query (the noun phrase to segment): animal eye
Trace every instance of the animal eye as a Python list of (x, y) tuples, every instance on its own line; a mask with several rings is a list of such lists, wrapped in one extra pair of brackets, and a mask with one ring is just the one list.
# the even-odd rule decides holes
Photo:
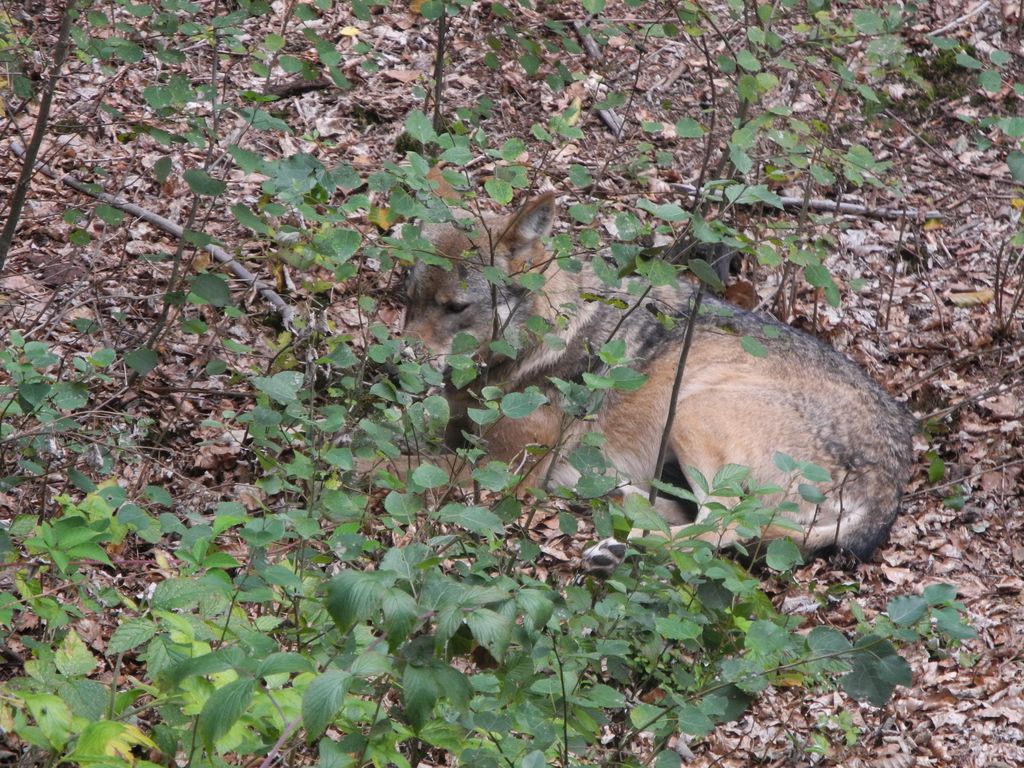
[(444, 309), (451, 314), (458, 314), (463, 312), (470, 307), (470, 302), (454, 301), (450, 301), (444, 304)]

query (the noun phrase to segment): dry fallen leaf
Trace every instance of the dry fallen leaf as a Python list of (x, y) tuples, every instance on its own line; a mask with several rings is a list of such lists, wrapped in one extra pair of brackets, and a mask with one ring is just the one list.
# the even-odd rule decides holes
[(990, 302), (994, 297), (994, 291), (988, 288), (979, 290), (949, 294), (949, 299), (955, 306), (962, 307), (968, 307), (981, 305)]
[(420, 71), (408, 69), (388, 69), (381, 72), (386, 77), (407, 84), (413, 82), (423, 76)]

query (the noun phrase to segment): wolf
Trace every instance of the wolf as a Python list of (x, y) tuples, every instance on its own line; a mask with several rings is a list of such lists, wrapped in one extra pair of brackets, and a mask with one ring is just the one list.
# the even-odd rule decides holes
[[(481, 377), (468, 387), (445, 386), (452, 416), (444, 442), (453, 450), (474, 434), (485, 446), (488, 458), (509, 463), (535, 487), (572, 488), (582, 475), (572, 453), (599, 432), (604, 459), (616, 471), (616, 496), (649, 493), (673, 395), (676, 412), (667, 432), (667, 463), (680, 469), (697, 503), (696, 511), (668, 495), (658, 497), (654, 506), (673, 532), (707, 517), (706, 480), (728, 464), (745, 466), (759, 483), (777, 487), (786, 519), (764, 527), (760, 540), (790, 536), (808, 557), (838, 549), (865, 561), (886, 538), (898, 512), (911, 461), (915, 421), (908, 411), (854, 363), (818, 339), (764, 315), (747, 312), (709, 295), (693, 315), (695, 285), (685, 280), (640, 291), (626, 277), (616, 285), (594, 262), (575, 272), (555, 258), (544, 244), (556, 221), (556, 198), (544, 193), (507, 215), (490, 215), (425, 226), (424, 234), (448, 265), (417, 263), (407, 269), (405, 335), (424, 344), (442, 369), (452, 359), (456, 339), (475, 338)], [(566, 406), (566, 384), (609, 373), (609, 362), (600, 353), (604, 343), (624, 339), (631, 368), (643, 375), (639, 386), (605, 390), (599, 405), (583, 418)], [(484, 383), (507, 393), (536, 387), (546, 402), (521, 419), (501, 418), (481, 429), (468, 416)], [(777, 459), (779, 453), (825, 468), (831, 480), (820, 485), (824, 498), (787, 492), (793, 477)], [(597, 572), (612, 571), (626, 553), (624, 544), (608, 538), (584, 552), (584, 565)], [(739, 541), (740, 532), (730, 529), (700, 535), (722, 547)], [(675, 382), (688, 324), (693, 327), (682, 380)], [(743, 338), (758, 340), (758, 355), (744, 349)]]

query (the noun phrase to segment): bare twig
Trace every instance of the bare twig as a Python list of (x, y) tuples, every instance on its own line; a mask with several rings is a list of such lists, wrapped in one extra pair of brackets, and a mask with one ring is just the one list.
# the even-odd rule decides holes
[(444, 122), (441, 105), (443, 92), (444, 68), (444, 59), (448, 28), (446, 3), (442, 1), (440, 14), (437, 21), (437, 44), (435, 56), (434, 72), (433, 127), (434, 132), (439, 134), (444, 132)]
[[(891, 278), (886, 302), (884, 312), (884, 322), (881, 323), (881, 331), (888, 331), (896, 281), (898, 268), (903, 242), (905, 232), (906, 218), (901, 218), (899, 234), (897, 243), (893, 253)], [(880, 319), (882, 315), (882, 307), (880, 303), (878, 310), (876, 317), (876, 327), (878, 327)]]
[[(938, 211), (920, 211), (915, 208), (900, 208), (886, 207), (872, 208), (858, 204), (820, 199), (809, 199), (806, 203), (807, 209), (819, 212), (826, 212), (882, 219), (916, 218), (935, 219), (945, 219), (944, 214)], [(803, 198), (784, 196), (779, 198), (785, 209), (802, 209), (805, 203)], [(670, 188), (693, 197), (698, 191), (694, 185), (675, 183), (670, 183)], [(724, 201), (725, 197), (718, 193), (703, 191), (708, 198), (717, 202)]]
[(996, 322), (1000, 332), (1004, 334), (1008, 333), (1015, 314), (1024, 299), (1024, 271), (1022, 273), (1015, 290), (1012, 290), (1008, 311), (1004, 301), (1004, 291), (1010, 291), (1011, 272), (1020, 270), (1024, 262), (1024, 254), (1018, 254), (1015, 262), (1012, 257), (1012, 253), (1006, 254), (1008, 243), (1005, 239), (1001, 244), (996, 256), (994, 291)]
[(932, 36), (941, 34), (950, 30), (956, 27), (987, 9), (990, 5), (989, 0), (984, 0), (971, 10), (941, 27), (932, 31), (927, 35)]
[[(78, 191), (145, 221), (175, 237), (180, 238), (184, 235), (185, 229), (175, 222), (121, 198), (104, 192), (95, 192), (89, 186), (69, 175), (61, 175), (47, 164), (38, 162), (34, 165), (42, 173)], [(252, 287), (279, 312), (287, 325), (295, 311), (283, 298), (266, 283), (255, 276), (224, 249), (214, 244), (208, 244), (203, 247), (215, 260), (223, 265), (237, 278)], [(13, 141), (10, 146), (12, 152), (19, 157), (24, 157), (27, 151), (19, 142)]]
[[(660, 479), (663, 471), (666, 458), (669, 439), (677, 408), (677, 402), (687, 358), (691, 347), (694, 331), (696, 326), (704, 292), (704, 284), (702, 280), (698, 285), (693, 295), (684, 338), (681, 348), (670, 397), (665, 425), (661, 437), (653, 480)], [(657, 496), (657, 488), (652, 484), (649, 494), (648, 501), (653, 505)]]
[(21, 213), (36, 166), (36, 161), (48, 124), (52, 101), (68, 53), (74, 0), (67, 0), (62, 16), (49, 79), (43, 91), (33, 133), (23, 157), (24, 161), (20, 175), (12, 194), (7, 219), (0, 237), (0, 273), (2, 271), (19, 222)]
[(935, 485), (931, 485), (920, 489), (912, 493), (903, 495), (903, 501), (905, 502), (927, 497), (932, 494), (949, 487), (977, 479), (989, 472), (994, 472), (1003, 471), (1010, 468), (1024, 463), (1024, 458), (1007, 461), (993, 467), (976, 471), (966, 475)]
[(937, 420), (952, 414), (968, 406), (1006, 393), (1018, 385), (1020, 374), (1024, 372), (1024, 363), (1004, 373), (996, 384), (961, 400), (949, 406), (934, 410), (920, 417), (921, 421)]
[[(582, 21), (573, 21), (572, 26), (589, 58), (594, 61), (601, 61), (602, 56), (599, 48)], [(600, 118), (610, 130), (617, 140), (621, 139), (622, 132), (625, 125), (625, 120), (617, 115), (613, 110), (600, 108), (597, 111)]]

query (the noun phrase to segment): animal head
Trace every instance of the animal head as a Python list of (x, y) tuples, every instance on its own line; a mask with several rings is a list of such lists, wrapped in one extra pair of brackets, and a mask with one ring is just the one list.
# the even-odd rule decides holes
[(463, 219), (453, 223), (427, 225), (423, 231), (438, 253), (448, 260), (450, 269), (419, 263), (410, 268), (406, 277), (407, 305), (405, 335), (421, 340), (437, 357), (440, 365), (451, 352), (454, 340), (461, 333), (470, 334), (483, 346), (497, 336), (517, 332), (519, 326), (532, 312), (536, 297), (518, 281), (525, 272), (542, 271), (550, 260), (541, 241), (551, 230), (555, 216), (554, 195), (546, 194), (529, 201), (510, 216), (487, 216), (483, 220)]

